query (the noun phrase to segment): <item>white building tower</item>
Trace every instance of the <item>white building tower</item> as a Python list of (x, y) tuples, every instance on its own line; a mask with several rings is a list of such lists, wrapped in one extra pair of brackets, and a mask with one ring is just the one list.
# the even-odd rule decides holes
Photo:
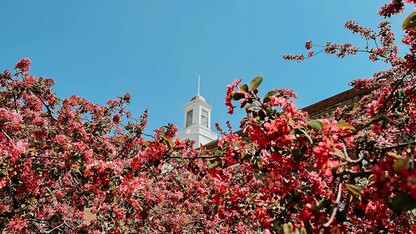
[(210, 121), (211, 123), (211, 114), (212, 106), (208, 104), (204, 98), (200, 94), (200, 77), (198, 77), (198, 90), (197, 95), (192, 98), (189, 102), (185, 104), (184, 109), (184, 129), (177, 133), (177, 138), (181, 140), (189, 139), (195, 141), (195, 146), (199, 147), (200, 144), (204, 145), (212, 141), (217, 139), (217, 134), (211, 130)]

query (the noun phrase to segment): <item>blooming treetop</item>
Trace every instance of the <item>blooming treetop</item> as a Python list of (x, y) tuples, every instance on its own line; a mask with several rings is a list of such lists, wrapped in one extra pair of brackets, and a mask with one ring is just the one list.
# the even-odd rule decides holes
[[(23, 59), (17, 63), (13, 73), (7, 70), (0, 74), (0, 230), (9, 233), (202, 233), (341, 233), (399, 233), (414, 232), (416, 228), (414, 213), (416, 206), (416, 171), (414, 165), (416, 126), (416, 103), (415, 88), (416, 50), (415, 29), (407, 26), (403, 41), (411, 50), (403, 57), (399, 56), (395, 38), (388, 22), (381, 22), (377, 31), (365, 28), (353, 21), (348, 21), (345, 27), (369, 42), (374, 42), (374, 47), (359, 48), (349, 43), (343, 44), (327, 43), (321, 47), (323, 52), (341, 57), (367, 52), (371, 61), (381, 60), (391, 65), (388, 70), (376, 72), (373, 78), (352, 80), (353, 88), (370, 90), (370, 94), (364, 96), (353, 110), (338, 107), (332, 119), (310, 119), (307, 113), (296, 108), (293, 99), (297, 97), (292, 90), (274, 89), (263, 95), (258, 94), (263, 77), (256, 77), (247, 85), (240, 78), (227, 87), (225, 102), (231, 114), (238, 106), (247, 113), (241, 121), (243, 135), (217, 128), (222, 135), (214, 149), (203, 148), (194, 149), (192, 142), (174, 140), (177, 128), (172, 123), (157, 129), (150, 135), (146, 133), (147, 113), (136, 119), (125, 109), (131, 97), (126, 94), (101, 106), (77, 96), (60, 100), (53, 91), (54, 80), (30, 75), (30, 59)], [(386, 17), (401, 13), (405, 2), (394, 0), (381, 8), (379, 15)], [(320, 47), (310, 41), (306, 42), (307, 55), (284, 55), (285, 59), (300, 60), (317, 55), (313, 50)]]

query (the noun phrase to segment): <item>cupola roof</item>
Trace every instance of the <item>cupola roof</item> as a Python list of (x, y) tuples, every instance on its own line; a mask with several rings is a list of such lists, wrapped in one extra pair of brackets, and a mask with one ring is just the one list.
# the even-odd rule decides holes
[(199, 95), (197, 95), (192, 98), (191, 97), (191, 101), (197, 100), (201, 101), (206, 102), (205, 98), (198, 94)]

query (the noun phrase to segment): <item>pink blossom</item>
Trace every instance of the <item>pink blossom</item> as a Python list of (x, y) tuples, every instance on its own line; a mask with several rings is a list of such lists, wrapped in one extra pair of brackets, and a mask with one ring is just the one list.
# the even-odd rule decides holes
[(15, 217), (17, 218), (11, 218), (13, 219), (9, 220), (6, 226), (7, 230), (11, 232), (12, 233), (21, 233), (22, 230), (27, 227), (28, 223), (28, 221), (23, 219), (19, 217)]
[(18, 69), (22, 71), (23, 72), (28, 72), (30, 70), (30, 66), (31, 62), (29, 58), (25, 58), (21, 59), (17, 64), (16, 62), (15, 69)]

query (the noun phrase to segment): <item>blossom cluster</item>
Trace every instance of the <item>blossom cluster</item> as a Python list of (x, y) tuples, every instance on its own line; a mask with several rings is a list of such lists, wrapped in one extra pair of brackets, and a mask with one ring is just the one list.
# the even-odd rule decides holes
[(368, 40), (369, 39), (376, 39), (376, 35), (373, 30), (369, 28), (365, 28), (360, 25), (356, 22), (352, 20), (350, 20), (345, 23), (345, 28), (352, 31), (353, 33), (357, 33), (361, 35), (364, 38)]
[(299, 62), (304, 60), (305, 59), (304, 55), (300, 54), (301, 55), (297, 55), (285, 54), (284, 56), (283, 54), (283, 59), (286, 60), (293, 60)]
[(29, 71), (31, 62), (29, 58), (24, 58), (21, 60), (17, 63), (16, 62), (15, 69), (18, 69), (22, 71), (23, 72), (27, 72)]
[[(341, 57), (362, 52), (368, 54), (371, 61), (382, 60), (390, 66), (387, 70), (375, 72), (373, 78), (356, 80), (350, 83), (364, 95), (350, 106), (340, 106), (334, 112), (335, 118), (312, 119), (294, 104), (295, 92), (285, 89), (274, 89), (260, 96), (261, 77), (256, 77), (247, 85), (240, 78), (227, 86), (225, 102), (231, 115), (238, 106), (247, 113), (241, 121), (241, 130), (225, 132), (218, 127), (221, 136), (216, 144), (195, 148), (192, 141), (181, 141), (175, 138), (178, 127), (170, 123), (147, 134), (147, 112), (135, 119), (127, 109), (131, 94), (123, 95), (100, 106), (76, 95), (60, 100), (52, 90), (55, 81), (30, 75), (30, 60), (26, 58), (16, 63), (14, 73), (7, 70), (0, 75), (0, 230), (6, 233), (297, 233), (414, 233), (416, 229), (416, 171), (415, 167), (416, 105), (416, 70), (414, 29), (407, 28), (403, 41), (410, 49), (406, 55), (400, 57), (390, 23), (381, 22), (377, 33), (348, 20), (345, 27), (375, 43), (375, 47), (360, 49), (349, 43), (339, 44), (327, 42), (321, 51)], [(380, 10), (380, 15), (388, 17), (403, 10), (403, 0), (393, 0)], [(284, 55), (285, 60), (304, 61), (305, 55)], [(312, 49), (320, 46), (307, 41), (308, 58), (316, 54)]]

